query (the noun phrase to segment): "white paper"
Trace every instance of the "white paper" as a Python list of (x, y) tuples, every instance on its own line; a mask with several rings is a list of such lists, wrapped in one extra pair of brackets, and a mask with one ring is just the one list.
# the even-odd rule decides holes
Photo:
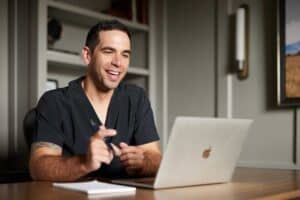
[(135, 187), (122, 186), (120, 185), (112, 184), (101, 182), (94, 180), (95, 181), (81, 182), (61, 183), (53, 183), (54, 188), (55, 187), (67, 189), (77, 191), (84, 192), (88, 194), (89, 195), (97, 195), (101, 194), (106, 195), (111, 195), (114, 193), (135, 193), (136, 189)]

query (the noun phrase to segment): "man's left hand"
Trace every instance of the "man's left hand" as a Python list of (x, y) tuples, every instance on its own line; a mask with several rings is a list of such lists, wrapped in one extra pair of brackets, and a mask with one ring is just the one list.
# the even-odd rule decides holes
[(159, 148), (158, 142), (154, 142), (138, 146), (131, 146), (123, 142), (117, 146), (112, 144), (112, 146), (114, 150), (114, 155), (120, 157), (120, 160), (123, 166), (125, 167), (126, 171), (129, 175), (148, 176), (154, 176), (156, 173), (158, 169), (161, 159), (161, 154)]
[(127, 172), (129, 175), (136, 174), (142, 170), (143, 168), (143, 164), (145, 156), (144, 155), (144, 151), (141, 147), (135, 146), (130, 146), (125, 143), (121, 142), (120, 145), (121, 154), (120, 159)]

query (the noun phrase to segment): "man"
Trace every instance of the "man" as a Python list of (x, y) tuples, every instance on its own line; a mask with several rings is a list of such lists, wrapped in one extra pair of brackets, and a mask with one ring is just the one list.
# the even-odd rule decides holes
[(144, 176), (153, 176), (157, 171), (161, 158), (158, 140), (159, 139), (154, 122), (152, 110), (149, 102), (142, 89), (131, 85), (119, 84), (128, 71), (131, 49), (130, 34), (125, 26), (116, 20), (101, 22), (90, 29), (86, 41), (86, 45), (82, 50), (83, 61), (88, 67), (86, 76), (70, 82), (68, 87), (62, 88), (45, 93), (41, 98), (37, 107), (37, 131), (33, 138), (29, 166), (31, 175), (34, 180), (61, 181), (74, 181), (84, 176), (92, 174), (103, 177)]

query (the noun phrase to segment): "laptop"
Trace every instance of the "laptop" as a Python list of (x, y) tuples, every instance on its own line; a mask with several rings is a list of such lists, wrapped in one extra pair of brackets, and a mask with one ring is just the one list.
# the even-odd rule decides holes
[(177, 117), (174, 122), (167, 146), (155, 178), (122, 179), (116, 180), (112, 180), (113, 183), (155, 189), (177, 187), (230, 182), (245, 139), (253, 120), (243, 119), (202, 118), (198, 117)]

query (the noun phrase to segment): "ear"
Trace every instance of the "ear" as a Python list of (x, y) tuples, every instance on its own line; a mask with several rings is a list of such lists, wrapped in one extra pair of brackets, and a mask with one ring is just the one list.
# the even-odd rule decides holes
[(84, 63), (84, 64), (89, 65), (91, 61), (92, 54), (90, 50), (87, 46), (86, 46), (82, 48), (82, 54), (81, 52), (82, 59)]

